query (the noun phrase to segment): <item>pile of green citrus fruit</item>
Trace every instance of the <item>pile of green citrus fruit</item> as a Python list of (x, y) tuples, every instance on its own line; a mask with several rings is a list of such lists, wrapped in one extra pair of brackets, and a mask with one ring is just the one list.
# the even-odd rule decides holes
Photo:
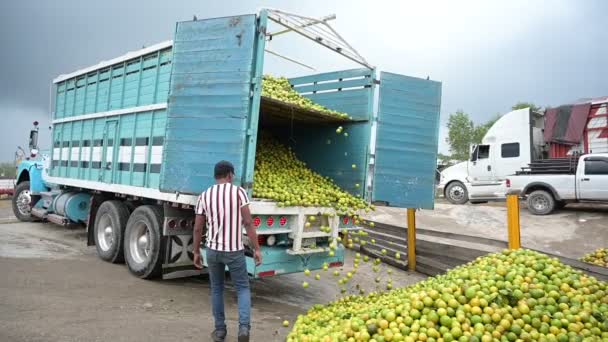
[(604, 267), (608, 267), (608, 248), (600, 248), (595, 251), (586, 255), (581, 258), (581, 261)]
[(274, 77), (270, 75), (263, 75), (262, 92), (262, 96), (267, 97), (298, 106), (305, 109), (314, 110), (330, 116), (341, 118), (348, 118), (347, 114), (329, 109), (301, 95), (293, 89), (287, 78), (283, 77)]
[(316, 305), (305, 315), (299, 316), (286, 341), (426, 341), (431, 342), (474, 341), (608, 341), (608, 285), (560, 263), (557, 259), (529, 250), (507, 251), (482, 257), (470, 263), (454, 269), (445, 274), (428, 279), (415, 285), (386, 292), (375, 292), (365, 296), (346, 296), (327, 305)]
[(278, 206), (317, 206), (334, 208), (339, 215), (346, 214), (354, 217), (358, 210), (368, 210), (372, 207), (362, 199), (342, 190), (327, 177), (324, 177), (308, 168), (305, 163), (297, 159), (294, 152), (271, 137), (263, 134), (258, 142), (254, 172), (253, 196), (257, 198), (271, 199), (278, 202)]

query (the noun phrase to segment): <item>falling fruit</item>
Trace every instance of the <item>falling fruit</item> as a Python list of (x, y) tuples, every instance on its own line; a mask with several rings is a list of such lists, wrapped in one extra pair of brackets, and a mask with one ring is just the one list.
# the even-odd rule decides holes
[(305, 269), (304, 272), (305, 275), (308, 276), (309, 276), (311, 272), (310, 271), (309, 269)]
[(319, 274), (316, 274), (315, 277), (316, 280), (320, 280), (320, 278), (321, 278)]
[(373, 245), (374, 244), (376, 243), (375, 239), (371, 239), (370, 241)]
[(397, 252), (396, 254), (395, 252), (395, 257), (396, 259), (400, 259), (401, 256), (399, 252)]
[(348, 137), (349, 133), (348, 135), (348, 132), (344, 132), (344, 136), (347, 137)]
[[(262, 132), (258, 139), (254, 171), (253, 190), (253, 197), (268, 199), (276, 201), (279, 207), (303, 206), (308, 207), (325, 207), (332, 208), (340, 216), (346, 215), (351, 216), (360, 210), (368, 210), (372, 207), (363, 199), (355, 196), (341, 189), (329, 178), (321, 175), (308, 168), (305, 163), (297, 158), (294, 151), (279, 142), (271, 136)], [(307, 223), (317, 221), (315, 216), (308, 216)]]
[(369, 222), (369, 226), (372, 227), (376, 226), (375, 225), (375, 223), (373, 222)]
[(334, 257), (335, 256), (335, 252), (332, 250), (331, 249), (328, 253), (329, 258), (330, 257)]
[(335, 270), (333, 273), (333, 275), (337, 277), (338, 275), (339, 277), (339, 271)]
[(284, 328), (285, 327), (289, 327), (289, 322), (288, 320), (284, 320), (282, 324)]
[(353, 164), (351, 165), (352, 169), (356, 169), (357, 165), (356, 167), (356, 164)]
[(310, 228), (311, 224), (310, 222), (306, 222), (305, 224), (305, 228)]
[(305, 281), (305, 282), (302, 283), (302, 287), (304, 288), (308, 288), (309, 287), (309, 283)]

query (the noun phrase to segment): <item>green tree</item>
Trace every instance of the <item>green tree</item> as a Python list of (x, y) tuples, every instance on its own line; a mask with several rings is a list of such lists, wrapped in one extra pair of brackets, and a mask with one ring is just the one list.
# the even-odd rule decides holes
[(447, 125), (448, 131), (448, 136), (446, 140), (450, 147), (451, 157), (458, 160), (464, 160), (468, 159), (469, 149), (474, 133), (474, 124), (467, 113), (459, 109), (456, 113), (450, 114)]
[(529, 102), (517, 102), (516, 104), (512, 106), (512, 110), (524, 109), (525, 108), (530, 108), (532, 112), (539, 112), (541, 108), (537, 106), (533, 103)]
[(16, 168), (14, 164), (5, 162), (4, 163), (0, 163), (0, 179), (5, 178), (15, 178), (16, 174)]

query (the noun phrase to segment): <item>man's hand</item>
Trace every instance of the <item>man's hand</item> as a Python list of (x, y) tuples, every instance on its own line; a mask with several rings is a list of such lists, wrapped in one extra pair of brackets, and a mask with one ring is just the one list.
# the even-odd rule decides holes
[(193, 259), (194, 267), (200, 270), (201, 268), (202, 270), (202, 261), (200, 253), (194, 253)]
[(259, 248), (254, 251), (254, 258), (256, 265), (257, 266), (261, 265), (262, 261), (262, 256)]

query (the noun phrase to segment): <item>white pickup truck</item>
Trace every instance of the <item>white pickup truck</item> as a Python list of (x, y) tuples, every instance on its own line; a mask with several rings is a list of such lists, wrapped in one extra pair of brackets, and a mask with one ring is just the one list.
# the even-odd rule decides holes
[(603, 202), (608, 203), (608, 153), (584, 154), (578, 160), (574, 159), (548, 160), (531, 164), (515, 175), (508, 177), (506, 183), (508, 188), (521, 191), (521, 196), (526, 198), (528, 210), (534, 215), (547, 215), (557, 208), (561, 208), (568, 203), (579, 202)]

